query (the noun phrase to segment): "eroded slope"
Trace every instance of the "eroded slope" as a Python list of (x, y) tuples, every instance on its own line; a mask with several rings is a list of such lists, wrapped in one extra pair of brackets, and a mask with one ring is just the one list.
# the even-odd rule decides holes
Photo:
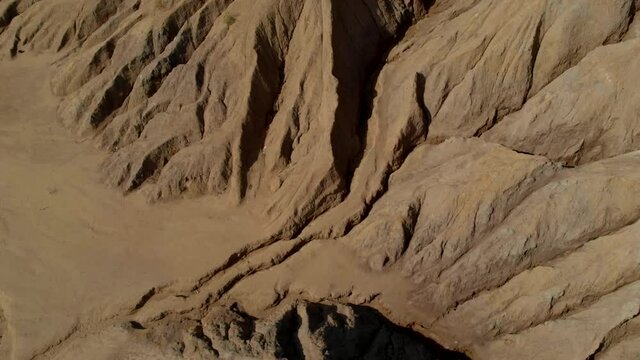
[[(364, 292), (359, 302), (374, 306), (395, 321), (475, 358), (563, 358), (570, 359), (633, 358), (638, 356), (637, 298), (638, 264), (634, 249), (638, 236), (640, 175), (638, 86), (640, 43), (636, 13), (640, 4), (633, 0), (539, 0), (524, 2), (489, 0), (436, 1), (382, 0), (343, 1), (335, 0), (181, 0), (0, 1), (0, 51), (8, 59), (27, 52), (58, 52), (51, 89), (62, 98), (58, 111), (61, 121), (80, 136), (91, 138), (110, 155), (100, 167), (105, 182), (126, 192), (140, 191), (153, 202), (209, 193), (230, 207), (243, 204), (264, 210), (271, 223), (268, 236), (226, 255), (229, 259), (194, 282), (159, 289), (130, 312), (113, 317), (123, 321), (133, 315), (138, 326), (159, 329), (163, 343), (186, 312), (201, 321), (217, 302), (233, 298), (251, 308), (245, 286), (273, 300), (254, 307), (255, 316), (269, 317), (270, 307), (281, 308), (289, 298), (323, 302), (354, 302), (358, 291)], [(322, 240), (330, 238), (362, 260), (344, 273), (327, 273), (282, 285), (287, 270), (305, 274), (304, 252), (332, 246)], [(397, 275), (409, 289), (395, 296), (387, 282), (361, 284), (360, 272)], [(339, 283), (351, 289), (348, 294), (320, 285)], [(60, 354), (65, 345), (44, 356)], [(170, 356), (189, 356), (178, 350)]]

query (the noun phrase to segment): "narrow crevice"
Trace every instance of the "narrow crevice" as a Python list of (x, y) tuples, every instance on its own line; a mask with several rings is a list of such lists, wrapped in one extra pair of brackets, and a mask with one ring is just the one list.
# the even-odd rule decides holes
[(147, 180), (157, 178), (164, 167), (174, 155), (186, 146), (187, 140), (181, 136), (169, 139), (161, 144), (157, 145), (154, 149), (144, 156), (141, 163), (137, 169), (135, 175), (129, 174), (130, 178), (126, 186), (126, 191), (129, 192), (137, 189)]
[(636, 4), (636, 0), (631, 0), (630, 2), (629, 9), (628, 20), (624, 28), (620, 33), (616, 34), (612, 34), (604, 41), (602, 45), (606, 45), (618, 43), (624, 41), (624, 39), (634, 21), (638, 11)]
[(637, 8), (637, 5), (635, 1), (632, 1), (630, 8), (629, 22), (623, 33), (622, 33), (620, 37), (620, 41), (624, 41), (627, 35), (636, 21), (640, 21), (638, 15), (640, 13), (640, 9)]
[(303, 346), (297, 334), (299, 332), (302, 325), (302, 320), (295, 308), (293, 308), (285, 313), (281, 320), (276, 323), (276, 341), (278, 345), (276, 352), (276, 356), (285, 358), (286, 359), (305, 359)]
[(14, 18), (18, 16), (17, 6), (19, 1), (15, 0), (11, 3), (11, 4), (7, 6), (5, 11), (4, 13), (0, 15), (0, 34), (2, 34), (5, 29), (11, 22)]
[[(532, 95), (531, 92), (534, 82), (534, 73), (535, 67), (538, 57), (539, 52), (542, 42), (544, 34), (542, 32), (543, 19), (539, 19), (537, 24), (536, 29), (533, 40), (531, 52), (531, 59), (528, 70), (529, 76), (527, 87), (527, 89), (524, 94), (520, 108), (521, 109), (530, 97)], [(499, 119), (495, 119), (494, 125), (503, 118), (510, 114), (505, 114)], [(520, 109), (513, 111), (514, 113)]]
[(77, 322), (66, 334), (51, 344), (41, 351), (32, 356), (30, 360), (36, 360), (49, 358), (49, 355), (54, 354), (59, 347), (73, 337), (79, 333), (81, 329), (80, 325)]
[(403, 244), (401, 251), (401, 256), (405, 254), (413, 238), (420, 214), (422, 205), (421, 200), (409, 207), (407, 215), (407, 219), (403, 222), (403, 235), (404, 239)]
[(621, 337), (625, 335), (624, 330), (628, 323), (638, 317), (640, 313), (640, 308), (638, 308), (635, 313), (632, 317), (622, 322), (613, 328), (608, 331), (601, 340), (600, 344), (594, 351), (594, 352), (587, 357), (586, 360), (595, 360), (599, 354), (604, 352), (611, 346), (612, 342), (614, 342)]
[(214, 347), (212, 339), (207, 336), (203, 330), (202, 321), (199, 321), (199, 324), (192, 330), (191, 335), (205, 344), (208, 351), (212, 352), (214, 356), (218, 357), (220, 356), (220, 352)]
[(142, 308), (152, 297), (156, 295), (157, 291), (156, 287), (152, 288), (144, 294), (136, 304), (132, 310), (132, 313)]
[(349, 192), (351, 192), (352, 180), (357, 169), (361, 163), (368, 145), (367, 141), (368, 125), (373, 113), (375, 102), (378, 96), (376, 89), (379, 77), (383, 69), (386, 64), (390, 53), (405, 37), (408, 30), (414, 24), (414, 20), (412, 16), (405, 15), (399, 26), (397, 33), (393, 36), (386, 40), (382, 41), (378, 44), (377, 56), (366, 66), (365, 74), (368, 74), (363, 84), (359, 104), (358, 118), (356, 128), (356, 133), (359, 145), (359, 149), (355, 155), (348, 163), (345, 179)]
[(599, 358), (601, 354), (605, 354), (610, 349), (621, 342), (624, 339), (635, 335), (634, 338), (638, 339), (639, 332), (637, 328), (632, 330), (629, 329), (631, 323), (637, 321), (640, 317), (640, 308), (631, 318), (624, 321), (608, 331), (601, 341), (597, 349), (585, 360), (595, 360)]
[[(260, 87), (264, 80), (261, 72), (269, 74), (275, 73), (275, 86), (274, 90), (266, 101), (271, 104), (271, 109), (260, 119), (250, 119), (248, 125), (241, 130), (240, 144), (243, 144), (240, 151), (241, 163), (239, 178), (239, 198), (244, 199), (251, 187), (249, 176), (251, 170), (258, 161), (264, 149), (265, 143), (269, 129), (278, 111), (278, 99), (284, 85), (285, 62), (283, 59), (278, 65), (277, 71), (273, 72), (268, 70), (266, 64), (264, 65), (265, 69), (257, 68), (252, 81), (252, 89)], [(257, 96), (249, 93), (249, 102)], [(269, 57), (276, 58), (276, 54), (269, 54)], [(260, 64), (260, 59), (267, 55), (258, 56)], [(265, 101), (263, 98), (258, 101)], [(250, 104), (249, 108), (254, 108)]]
[(495, 125), (496, 125), (499, 120), (498, 117), (498, 111), (494, 109), (494, 114), (491, 120), (483, 125), (483, 126), (477, 129), (473, 136), (474, 137), (480, 137), (485, 133), (491, 129)]
[(521, 110), (526, 104), (528, 99), (532, 96), (531, 91), (534, 84), (534, 71), (543, 37), (542, 29), (543, 21), (542, 19), (538, 19), (534, 35), (532, 40), (531, 57), (529, 64), (528, 72), (527, 89), (524, 91), (523, 96), (518, 107), (514, 109), (494, 109), (494, 113), (490, 120), (475, 131), (472, 137), (480, 137), (485, 133), (489, 131), (498, 124), (506, 117)]
[[(402, 144), (397, 144), (397, 152), (394, 156), (394, 160), (386, 166), (386, 170), (382, 177), (380, 188), (373, 194), (369, 200), (364, 203), (361, 213), (355, 220), (345, 224), (344, 235), (348, 235), (352, 229), (368, 217), (375, 204), (382, 196), (388, 192), (389, 188), (389, 182), (393, 174), (401, 168), (409, 155), (421, 143), (417, 143), (406, 147)], [(420, 114), (425, 130), (422, 141), (425, 141), (427, 138), (432, 118), (430, 113), (424, 102), (425, 80), (424, 74), (416, 73), (414, 81), (415, 93), (415, 99), (413, 99), (419, 106), (421, 114)]]
[(125, 102), (133, 87), (133, 82), (130, 80), (136, 78), (130, 74), (130, 70), (126, 65), (114, 78), (111, 83), (101, 96), (100, 100), (94, 111), (89, 116), (89, 123), (93, 128), (98, 130), (103, 129), (114, 116), (119, 108), (120, 109)]

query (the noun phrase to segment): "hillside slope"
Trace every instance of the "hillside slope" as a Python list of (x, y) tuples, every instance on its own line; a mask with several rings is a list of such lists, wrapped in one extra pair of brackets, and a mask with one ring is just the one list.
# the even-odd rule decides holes
[[(0, 57), (4, 62), (44, 53), (54, 55), (50, 90), (60, 98), (56, 117), (78, 138), (89, 139), (108, 155), (100, 165), (102, 182), (126, 194), (141, 194), (152, 204), (208, 195), (217, 205), (230, 208), (251, 207), (266, 217), (266, 235), (223, 255), (226, 260), (195, 280), (156, 287), (131, 309), (79, 328), (35, 358), (73, 358), (75, 351), (90, 351), (99, 339), (144, 334), (145, 339), (169, 358), (216, 358), (226, 351), (237, 356), (279, 356), (279, 351), (300, 351), (309, 358), (371, 356), (371, 358), (427, 357), (424, 351), (434, 351), (434, 358), (458, 357), (443, 350), (425, 350), (415, 336), (397, 329), (401, 325), (475, 359), (635, 359), (640, 356), (640, 0), (0, 0)], [(333, 331), (347, 331), (330, 321), (346, 321), (356, 342), (377, 343), (382, 350), (369, 354), (338, 346)], [(238, 323), (240, 333), (219, 335), (211, 317), (231, 317)], [(278, 335), (293, 315), (299, 345), (284, 345)], [(310, 313), (327, 306), (322, 315), (344, 320), (331, 320), (320, 329)], [(374, 329), (362, 330), (353, 312), (376, 318)], [(3, 337), (4, 320), (0, 309), (0, 354), (13, 345)], [(133, 329), (114, 329), (115, 323), (133, 324)], [(388, 333), (373, 342), (371, 331)]]

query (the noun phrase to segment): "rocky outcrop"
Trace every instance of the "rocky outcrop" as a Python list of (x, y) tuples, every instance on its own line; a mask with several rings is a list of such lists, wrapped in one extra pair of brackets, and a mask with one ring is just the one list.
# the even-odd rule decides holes
[[(636, 79), (640, 77), (637, 0), (432, 1), (390, 0), (140, 0), (34, 1), (0, 0), (0, 52), (9, 59), (27, 51), (57, 53), (51, 86), (61, 100), (58, 116), (77, 135), (91, 138), (110, 155), (100, 167), (105, 182), (126, 192), (142, 191), (151, 202), (207, 193), (230, 207), (243, 204), (263, 210), (271, 222), (270, 236), (229, 255), (229, 260), (183, 290), (169, 289), (135, 312), (152, 314), (134, 323), (160, 347), (177, 324), (193, 324), (191, 354), (326, 358), (407, 358), (431, 355), (424, 342), (401, 332), (369, 309), (337, 304), (339, 297), (326, 296), (331, 305), (302, 303), (260, 320), (216, 304), (234, 287), (255, 274), (275, 271), (315, 240), (330, 239), (347, 245), (371, 272), (401, 275), (413, 285), (399, 303), (369, 302), (394, 320), (412, 315), (413, 328), (451, 348), (481, 359), (597, 359), (638, 357), (638, 267), (636, 249), (640, 202), (633, 194), (640, 191), (640, 104)], [(287, 301), (302, 301), (306, 294), (282, 292)], [(182, 316), (195, 308), (203, 310), (188, 321)], [(336, 339), (354, 339), (348, 346), (338, 346)]]
[[(334, 359), (452, 359), (465, 359), (465, 356), (444, 350), (435, 344), (425, 343), (420, 336), (387, 322), (377, 311), (367, 307), (332, 304), (300, 302), (296, 304), (284, 305), (262, 318), (256, 318), (240, 310), (236, 305), (215, 307), (199, 322), (182, 321), (182, 329), (171, 334), (166, 333), (166, 326), (148, 329), (138, 329), (139, 332), (146, 333), (146, 337), (161, 344), (182, 343), (178, 348), (185, 354), (199, 346), (207, 349), (212, 358), (229, 358), (240, 357), (250, 359), (284, 358), (289, 359), (317, 359), (321, 358)], [(166, 320), (173, 323), (176, 319)]]
[[(237, 304), (227, 304), (212, 307), (201, 320), (192, 320), (189, 315), (170, 316), (149, 326), (136, 322), (115, 325), (107, 329), (73, 341), (73, 351), (77, 354), (92, 350), (102, 354), (109, 345), (95, 341), (96, 338), (109, 339), (118, 343), (125, 337), (130, 340), (125, 346), (114, 346), (113, 356), (121, 357), (156, 355), (164, 358), (213, 359), (369, 359), (415, 359), (438, 360), (461, 360), (468, 359), (463, 355), (445, 350), (434, 343), (426, 342), (419, 335), (390, 323), (374, 309), (368, 307), (326, 303), (314, 303), (302, 301), (282, 305), (265, 313), (259, 318), (242, 311)], [(71, 358), (73, 354), (63, 347), (57, 358)]]

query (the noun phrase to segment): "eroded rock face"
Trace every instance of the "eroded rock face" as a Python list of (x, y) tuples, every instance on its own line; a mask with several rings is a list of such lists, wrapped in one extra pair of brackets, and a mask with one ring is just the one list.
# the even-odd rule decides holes
[(543, 155), (551, 159), (571, 165), (582, 164), (600, 159), (614, 156), (638, 149), (639, 140), (637, 131), (640, 108), (637, 92), (632, 84), (640, 73), (640, 64), (636, 60), (640, 47), (640, 42), (636, 39), (613, 45), (605, 46), (593, 51), (575, 67), (567, 71), (559, 78), (530, 99), (522, 110), (507, 117), (483, 137), (488, 140), (501, 143), (519, 151)]
[[(389, 322), (377, 311), (369, 307), (338, 304), (300, 301), (292, 303), (282, 304), (259, 319), (241, 310), (237, 304), (218, 305), (209, 309), (200, 320), (193, 320), (190, 314), (168, 317), (148, 327), (137, 322), (115, 325), (82, 339), (72, 340), (75, 354), (93, 350), (101, 353), (110, 345), (100, 344), (96, 348), (94, 338), (108, 339), (117, 344), (112, 354), (121, 358), (152, 355), (170, 359), (368, 359), (466, 360), (467, 356), (446, 350), (434, 343), (427, 342), (419, 335)], [(63, 347), (57, 358), (62, 359), (73, 358), (73, 354)]]
[[(275, 316), (266, 310), (261, 320), (215, 305), (231, 288), (258, 272), (274, 271), (314, 240), (333, 239), (347, 245), (371, 271), (401, 275), (413, 284), (400, 306), (369, 300), (395, 319), (413, 313), (412, 323), (444, 345), (479, 359), (633, 359), (640, 356), (637, 249), (640, 212), (640, 123), (640, 53), (638, 0), (536, 0), (525, 2), (486, 0), (435, 1), (387, 0), (140, 0), (34, 1), (0, 0), (0, 50), (7, 59), (28, 52), (58, 52), (51, 89), (62, 98), (58, 115), (65, 125), (81, 136), (90, 137), (110, 155), (101, 167), (105, 182), (126, 192), (141, 191), (152, 201), (209, 193), (232, 206), (242, 203), (264, 209), (271, 221), (271, 236), (230, 256), (225, 265), (198, 280), (187, 295), (169, 288), (160, 300), (143, 304), (144, 324), (164, 337), (190, 308), (204, 309), (190, 331), (199, 341), (189, 354), (326, 358), (430, 358), (423, 342), (401, 334), (373, 313), (345, 305), (301, 304)], [(189, 299), (184, 311), (176, 309), (178, 294)], [(354, 342), (342, 348), (334, 338), (353, 338)], [(297, 335), (279, 339), (280, 331)], [(211, 297), (198, 293), (206, 287)]]
[[(272, 358), (301, 359), (415, 359), (466, 359), (464, 355), (447, 351), (434, 344), (425, 343), (421, 337), (386, 321), (381, 315), (371, 308), (345, 305), (301, 302), (296, 304), (284, 305), (273, 311), (266, 318), (258, 319), (239, 310), (236, 305), (212, 308), (199, 324), (195, 324), (188, 332), (181, 334), (189, 343), (189, 335), (204, 342), (214, 357), (231, 358), (236, 357), (262, 359)], [(147, 331), (149, 338), (161, 339), (167, 334), (162, 332), (167, 327), (163, 327), (155, 335), (153, 329)]]
[[(83, 134), (97, 137), (99, 145), (114, 153), (103, 165), (106, 181), (128, 192), (153, 179), (154, 185), (148, 190), (150, 199), (171, 198), (187, 193), (224, 194), (236, 201), (246, 198), (266, 198), (280, 226), (290, 232), (298, 231), (301, 225), (340, 201), (347, 189), (346, 180), (361, 146), (357, 135), (360, 110), (368, 101), (364, 90), (368, 80), (368, 70), (374, 66), (385, 44), (399, 35), (424, 9), (418, 3), (388, 0), (356, 2), (324, 1), (194, 1), (135, 1), (115, 3), (104, 24), (87, 38), (77, 35), (76, 50), (60, 62), (53, 81), (54, 92), (65, 97), (60, 107), (60, 116), (65, 124)], [(21, 31), (8, 28), (3, 36), (6, 41)], [(33, 7), (30, 12), (41, 14), (43, 10)], [(17, 52), (30, 49), (19, 44)]]

